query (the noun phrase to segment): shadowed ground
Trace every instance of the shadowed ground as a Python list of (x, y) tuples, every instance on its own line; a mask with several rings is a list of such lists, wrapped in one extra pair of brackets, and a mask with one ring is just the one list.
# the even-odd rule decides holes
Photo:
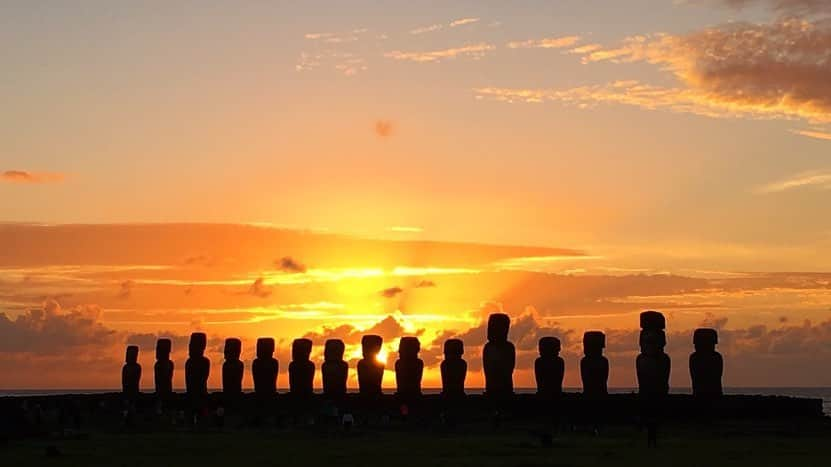
[[(15, 466), (67, 465), (112, 466), (229, 466), (241, 467), (274, 465), (337, 466), (427, 466), (434, 465), (463, 466), (589, 466), (604, 465), (641, 466), (645, 464), (700, 467), (724, 466), (803, 466), (824, 465), (828, 458), (828, 443), (831, 427), (827, 419), (808, 423), (790, 422), (664, 427), (658, 449), (647, 449), (644, 433), (631, 426), (612, 427), (597, 438), (587, 433), (568, 433), (555, 437), (550, 447), (544, 447), (534, 427), (507, 427), (498, 432), (487, 426), (466, 427), (463, 433), (456, 433), (392, 426), (387, 429), (357, 429), (350, 433), (306, 429), (223, 432), (192, 432), (93, 434), (77, 439), (48, 439), (13, 441), (0, 449), (0, 456)], [(46, 452), (51, 444), (61, 453), (58, 457), (48, 458)]]

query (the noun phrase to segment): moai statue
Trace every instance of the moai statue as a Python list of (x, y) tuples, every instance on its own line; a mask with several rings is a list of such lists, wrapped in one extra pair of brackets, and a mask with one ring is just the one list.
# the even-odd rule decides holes
[(156, 346), (156, 362), (154, 366), (154, 377), (156, 394), (160, 396), (167, 396), (173, 392), (172, 382), (174, 369), (174, 363), (170, 358), (172, 348), (170, 339), (165, 338), (157, 339)]
[(444, 342), (444, 359), (440, 365), (442, 385), (442, 394), (446, 397), (454, 398), (465, 396), (464, 386), (467, 370), (467, 362), (462, 358), (464, 351), (463, 341), (459, 339), (450, 339)]
[(344, 342), (339, 339), (330, 339), (325, 342), (324, 353), (324, 361), (321, 368), (323, 387), (323, 391), (326, 396), (332, 398), (340, 398), (346, 395), (346, 386), (348, 374), (348, 364), (343, 359), (345, 348)]
[(640, 344), (641, 352), (636, 359), (636, 367), (640, 393), (647, 396), (662, 396), (669, 393), (669, 380), (671, 368), (670, 357), (663, 351), (666, 344), (665, 325), (665, 318), (661, 313), (653, 311), (647, 311), (640, 314), (641, 331), (640, 336)]
[(186, 362), (185, 371), (186, 375), (186, 391), (190, 396), (197, 397), (201, 397), (207, 395), (207, 383), (210, 371), (210, 362), (208, 358), (204, 356), (207, 344), (207, 339), (206, 334), (199, 332), (191, 333), (189, 344), (189, 357)]
[(689, 366), (692, 383), (693, 395), (701, 397), (708, 397), (721, 396), (723, 392), (722, 384), (723, 368), (723, 359), (720, 353), (715, 350), (718, 342), (718, 332), (714, 329), (695, 329), (693, 338), (695, 350), (689, 357)]
[(275, 342), (273, 338), (258, 338), (256, 345), (256, 357), (252, 364), (252, 372), (254, 383), (254, 390), (257, 395), (264, 396), (268, 396), (276, 394), (276, 383), (279, 367), (279, 362), (273, 356), (275, 349)]
[(514, 345), (508, 341), (508, 335), (510, 324), (510, 317), (505, 314), (497, 313), (489, 316), (487, 331), (488, 342), (484, 345), (483, 358), (486, 392), (487, 396), (498, 398), (505, 398), (513, 395), (513, 382), (512, 377), (515, 366), (516, 354)]
[(580, 363), (580, 369), (583, 386), (583, 394), (590, 397), (603, 396), (608, 394), (607, 384), (609, 373), (609, 363), (607, 359), (603, 354), (603, 350), (605, 347), (605, 334), (599, 331), (589, 331), (584, 333), (583, 341), (584, 355)]
[(224, 351), (225, 361), (222, 368), (222, 381), (223, 393), (225, 396), (234, 397), (241, 395), (242, 391), (242, 381), (244, 373), (244, 364), (240, 359), (242, 347), (241, 340), (236, 338), (229, 338), (225, 340)]
[(134, 397), (138, 395), (141, 375), (141, 367), (138, 363), (138, 357), (139, 347), (135, 345), (129, 345), (126, 349), (125, 364), (122, 369), (122, 387), (124, 395), (130, 397)]
[(559, 355), (561, 348), (561, 343), (559, 339), (555, 337), (548, 336), (540, 338), (538, 342), (539, 356), (535, 362), (535, 374), (537, 386), (537, 393), (542, 396), (551, 398), (558, 397), (562, 394), (562, 387), (565, 369), (565, 364), (563, 359)]
[(357, 366), (359, 389), (360, 394), (366, 396), (380, 396), (382, 393), (382, 382), (385, 365), (377, 357), (381, 350), (383, 343), (382, 337), (377, 335), (364, 335), (361, 342), (363, 358), (359, 361)]
[(397, 389), (397, 393), (404, 397), (417, 397), (421, 395), (421, 383), (423, 374), (424, 364), (422, 360), (418, 357), (420, 350), (420, 343), (417, 337), (402, 337), (399, 342), (399, 358), (395, 364), (395, 369)]
[(289, 365), (289, 377), (290, 393), (296, 395), (308, 396), (313, 394), (313, 382), (315, 371), (315, 364), (310, 360), (310, 356), (312, 349), (312, 341), (305, 338), (293, 340), (292, 347), (292, 360)]

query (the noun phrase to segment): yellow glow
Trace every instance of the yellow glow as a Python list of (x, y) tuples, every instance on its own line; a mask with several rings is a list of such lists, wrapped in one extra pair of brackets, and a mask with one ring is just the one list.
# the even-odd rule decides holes
[(382, 347), (382, 349), (376, 356), (376, 361), (380, 363), (385, 365), (387, 360), (387, 352)]

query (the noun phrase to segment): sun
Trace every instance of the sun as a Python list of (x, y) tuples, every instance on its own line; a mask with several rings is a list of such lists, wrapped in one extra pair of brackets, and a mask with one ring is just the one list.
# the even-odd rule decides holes
[(383, 349), (377, 354), (376, 354), (375, 358), (378, 363), (383, 364), (385, 365), (387, 360), (387, 355), (386, 351)]

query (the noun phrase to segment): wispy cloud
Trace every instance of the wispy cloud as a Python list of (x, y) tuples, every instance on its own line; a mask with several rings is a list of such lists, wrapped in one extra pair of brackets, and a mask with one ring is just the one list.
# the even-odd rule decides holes
[(811, 187), (826, 190), (831, 189), (831, 171), (811, 171), (797, 174), (782, 180), (776, 181), (759, 187), (756, 191), (761, 194), (782, 192), (790, 190)]
[(403, 233), (419, 233), (423, 232), (423, 228), (414, 226), (392, 226), (387, 229), (392, 232)]
[[(409, 31), (409, 34), (418, 35), (438, 31), (445, 28), (445, 24), (441, 23), (438, 23), (416, 28)], [(481, 18), (461, 18), (449, 22), (446, 26), (452, 28), (479, 22)]]
[(522, 48), (532, 48), (555, 49), (569, 47), (574, 45), (580, 41), (580, 36), (573, 35), (571, 36), (556, 37), (537, 39), (533, 39), (522, 41), (514, 41), (507, 44), (508, 47), (513, 49)]
[(823, 140), (831, 140), (831, 133), (829, 133), (817, 130), (797, 130), (795, 129), (790, 131), (795, 134), (811, 138)]
[(444, 59), (454, 59), (460, 56), (466, 56), (475, 59), (481, 59), (486, 53), (495, 49), (493, 45), (485, 43), (479, 43), (477, 44), (471, 44), (458, 47), (438, 50), (426, 51), (404, 51), (396, 50), (384, 53), (384, 57), (402, 61), (410, 61), (420, 63), (438, 62)]
[(448, 24), (451, 28), (470, 24), (476, 23), (480, 21), (480, 18), (461, 18), (452, 21)]
[(18, 170), (7, 170), (0, 173), (0, 181), (12, 183), (27, 183), (31, 184), (54, 183), (61, 182), (66, 178), (64, 174), (49, 172), (33, 172)]
[(432, 25), (416, 28), (409, 31), (410, 34), (414, 35), (418, 35), (436, 31), (443, 29), (444, 25), (442, 24), (432, 24)]
[(627, 38), (619, 46), (611, 48), (589, 47), (572, 51), (583, 55), (582, 62), (647, 63), (656, 66), (676, 79), (680, 85), (673, 87), (661, 86), (629, 80), (567, 89), (533, 89), (489, 88), (475, 90), (478, 96), (511, 102), (531, 102), (558, 101), (588, 107), (601, 102), (610, 102), (636, 106), (646, 109), (666, 109), (715, 117), (736, 117), (762, 119), (800, 119), (812, 122), (831, 121), (831, 30), (831, 20), (817, 21), (786, 19), (771, 24), (731, 23), (684, 35), (654, 34)]

